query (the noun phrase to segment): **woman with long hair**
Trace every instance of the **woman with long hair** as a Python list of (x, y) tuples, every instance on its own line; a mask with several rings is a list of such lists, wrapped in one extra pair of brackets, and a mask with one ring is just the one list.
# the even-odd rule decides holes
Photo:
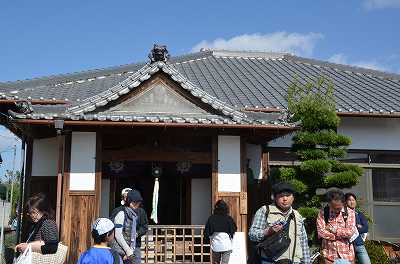
[(226, 264), (229, 262), (229, 258), (232, 251), (232, 242), (234, 234), (237, 229), (237, 227), (233, 219), (229, 214), (229, 208), (225, 201), (221, 200), (218, 200), (215, 205), (214, 209), (213, 214), (209, 217), (205, 227), (205, 238), (210, 240), (211, 248), (212, 250), (213, 264)]
[(51, 207), (47, 198), (43, 193), (39, 193), (29, 198), (26, 204), (26, 208), (27, 214), (29, 218), (32, 223), (25, 243), (21, 243), (16, 246), (16, 250), (23, 252), (30, 244), (32, 251), (44, 254), (53, 254), (57, 252), (58, 245), (59, 241), (58, 230), (56, 223), (54, 220), (54, 212)]

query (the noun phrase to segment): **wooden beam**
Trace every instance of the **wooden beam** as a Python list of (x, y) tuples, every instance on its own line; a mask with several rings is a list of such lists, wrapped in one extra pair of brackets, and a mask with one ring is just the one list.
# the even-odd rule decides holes
[[(281, 125), (275, 125), (269, 124), (263, 125), (241, 124), (203, 124), (181, 123), (161, 123), (163, 122), (155, 123), (148, 122), (108, 121), (81, 121), (65, 120), (64, 126), (99, 126), (132, 127), (166, 127), (164, 128), (171, 127), (192, 128), (196, 127), (201, 128), (228, 128), (247, 129), (264, 130), (287, 131), (294, 131), (299, 128), (294, 127), (290, 127)], [(12, 122), (23, 124), (50, 125), (54, 123), (54, 120), (44, 120), (22, 119), (16, 119)]]
[(176, 152), (153, 149), (149, 149), (145, 150), (140, 150), (130, 149), (125, 151), (121, 150), (104, 150), (102, 160), (107, 162), (108, 161), (126, 160), (135, 161), (157, 161), (174, 162), (184, 160), (190, 161), (194, 164), (211, 164), (212, 160), (208, 152)]

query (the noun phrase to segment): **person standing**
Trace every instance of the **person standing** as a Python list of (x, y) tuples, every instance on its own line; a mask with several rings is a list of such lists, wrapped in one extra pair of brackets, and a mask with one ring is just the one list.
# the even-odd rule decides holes
[(269, 239), (275, 234), (282, 231), (287, 230), (289, 235), (290, 241), (287, 247), (280, 250), (280, 253), (266, 257), (260, 256), (262, 264), (281, 263), (297, 263), (310, 264), (311, 259), (309, 249), (307, 235), (305, 230), (303, 218), (292, 206), (294, 199), (295, 189), (290, 183), (282, 182), (273, 186), (274, 204), (263, 206), (257, 210), (249, 231), (249, 239), (253, 242), (258, 243), (258, 248), (262, 247), (263, 243)]
[(32, 223), (30, 227), (30, 231), (25, 243), (21, 243), (16, 246), (16, 251), (23, 252), (29, 245), (32, 247), (32, 251), (37, 252), (43, 254), (54, 254), (57, 252), (59, 240), (57, 224), (54, 220), (54, 212), (51, 207), (47, 198), (43, 193), (39, 193), (29, 198), (26, 204), (27, 213)]
[(353, 193), (346, 193), (345, 197), (347, 206), (355, 211), (356, 225), (359, 234), (355, 240), (353, 242), (355, 253), (358, 260), (358, 263), (363, 264), (371, 264), (371, 262), (367, 251), (365, 247), (364, 242), (366, 235), (368, 232), (368, 221), (365, 216), (362, 212), (356, 209), (357, 203), (357, 199), (355, 194)]
[(353, 209), (348, 208), (344, 206), (345, 200), (344, 193), (340, 190), (335, 189), (327, 192), (326, 196), (327, 198), (328, 206), (320, 210), (317, 220), (317, 227), (318, 235), (322, 240), (322, 253), (325, 263), (330, 264), (340, 259), (349, 261), (350, 263), (354, 263), (354, 250), (353, 246), (350, 242), (350, 239), (356, 231), (355, 213)]
[(215, 205), (214, 209), (213, 214), (209, 217), (205, 226), (205, 231), (204, 235), (206, 240), (210, 240), (211, 244), (213, 264), (228, 264), (231, 252), (232, 252), (232, 242), (234, 234), (237, 229), (237, 227), (233, 219), (229, 214), (229, 208), (227, 204), (222, 200), (218, 200)]
[(130, 190), (127, 194), (124, 206), (114, 209), (112, 213), (111, 218), (114, 222), (115, 226), (115, 239), (110, 243), (112, 248), (118, 252), (123, 259), (125, 264), (131, 264), (136, 263), (135, 248), (136, 250), (136, 236), (137, 214), (135, 211), (140, 205), (143, 199), (139, 192), (136, 190)]
[(114, 231), (115, 227), (113, 223), (110, 219), (106, 218), (97, 218), (92, 225), (92, 236), (94, 241), (94, 245), (89, 249), (82, 254), (79, 259), (77, 263), (78, 264), (123, 264), (122, 260), (118, 253), (114, 251), (106, 245), (114, 239)]
[[(141, 201), (140, 206), (134, 210), (137, 216), (136, 227), (136, 240), (134, 252), (135, 256), (135, 264), (140, 264), (141, 262), (141, 244), (142, 236), (146, 234), (148, 230), (148, 221), (147, 214), (144, 208), (143, 207), (143, 201)], [(121, 206), (113, 210), (115, 211), (119, 211), (123, 209), (126, 202), (126, 200), (128, 192), (134, 190), (130, 188), (124, 188), (121, 192)]]

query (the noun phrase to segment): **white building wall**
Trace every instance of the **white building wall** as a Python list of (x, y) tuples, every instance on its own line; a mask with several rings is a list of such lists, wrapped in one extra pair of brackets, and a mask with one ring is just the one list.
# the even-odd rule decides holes
[(241, 190), (240, 163), (240, 136), (218, 136), (218, 192), (240, 192)]
[(91, 191), (95, 190), (95, 185), (96, 143), (96, 132), (72, 132), (71, 151), (71, 155), (70, 190), (75, 191)]
[(204, 225), (206, 222), (212, 211), (211, 190), (211, 178), (193, 178), (191, 182), (191, 225)]
[[(382, 150), (400, 150), (400, 119), (390, 118), (374, 118), (346, 117), (341, 119), (341, 123), (338, 128), (338, 133), (352, 137), (352, 143), (349, 149), (359, 149)], [(291, 147), (292, 141), (292, 135), (287, 135), (268, 142), (268, 146), (273, 147)]]
[(57, 176), (58, 152), (58, 146), (56, 136), (51, 138), (39, 139), (34, 139), (33, 142), (32, 165), (32, 176)]
[(351, 117), (347, 118), (342, 118), (337, 132), (352, 137), (352, 144), (348, 149), (360, 149), (383, 150), (400, 150), (400, 119), (386, 118), (360, 118)]

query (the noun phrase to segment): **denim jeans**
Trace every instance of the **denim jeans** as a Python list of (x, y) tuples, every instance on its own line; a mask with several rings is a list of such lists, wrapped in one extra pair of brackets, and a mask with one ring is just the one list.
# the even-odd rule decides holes
[(371, 264), (371, 262), (366, 249), (364, 245), (360, 245), (362, 246), (354, 246), (357, 259), (360, 264)]
[(141, 249), (140, 247), (136, 247), (134, 251), (135, 257), (135, 263), (133, 264), (140, 264), (141, 262)]

